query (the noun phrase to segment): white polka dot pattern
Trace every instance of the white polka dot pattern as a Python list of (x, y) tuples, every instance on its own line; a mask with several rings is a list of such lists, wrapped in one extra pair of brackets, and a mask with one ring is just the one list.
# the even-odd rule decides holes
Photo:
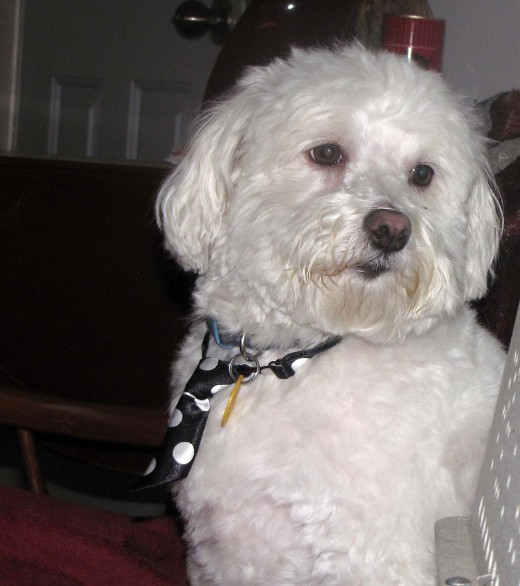
[(292, 367), (294, 371), (296, 371), (300, 369), (305, 364), (311, 359), (308, 358), (299, 358), (292, 363)]
[(185, 396), (192, 398), (196, 406), (202, 411), (209, 411), (210, 406), (210, 402), (209, 399), (199, 399), (192, 394), (187, 392), (185, 392)]
[(172, 456), (174, 460), (180, 464), (184, 465), (189, 463), (193, 460), (195, 453), (194, 447), (191, 443), (187, 442), (181, 442), (175, 446), (172, 452)]
[(229, 372), (228, 363), (211, 358), (203, 358), (187, 384), (171, 416), (169, 426), (159, 450), (157, 457), (157, 465), (150, 467), (146, 474), (137, 484), (137, 488), (143, 488), (183, 478), (187, 476), (197, 452), (210, 409), (210, 401), (215, 389), (228, 387), (233, 381)]
[(175, 409), (173, 413), (170, 421), (170, 425), (171, 427), (175, 427), (179, 425), (182, 421), (183, 417), (182, 413), (179, 409)]
[(152, 458), (152, 459), (144, 473), (146, 475), (150, 474), (156, 467), (157, 463), (155, 458)]

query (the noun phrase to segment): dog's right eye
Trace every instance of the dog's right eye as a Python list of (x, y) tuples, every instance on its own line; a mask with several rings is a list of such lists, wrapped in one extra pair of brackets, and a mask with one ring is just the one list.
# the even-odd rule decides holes
[(428, 187), (432, 181), (434, 174), (434, 170), (429, 165), (423, 164), (419, 164), (411, 170), (409, 177), (410, 182), (416, 186), (421, 188)]
[(332, 143), (326, 143), (314, 147), (309, 150), (309, 155), (314, 162), (320, 165), (335, 165), (343, 161), (344, 156), (339, 146)]

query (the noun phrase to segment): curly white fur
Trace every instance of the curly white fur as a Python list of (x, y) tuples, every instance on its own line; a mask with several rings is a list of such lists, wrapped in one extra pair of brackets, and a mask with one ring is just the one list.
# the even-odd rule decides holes
[[(234, 417), (223, 431), (219, 422), (229, 391), (217, 394), (200, 451), (189, 477), (174, 489), (185, 520), (192, 584), (250, 585), (434, 585), (433, 522), (441, 516), (467, 513), (502, 370), (504, 352), (478, 324), (466, 303), (484, 294), (500, 233), (499, 210), (485, 159), (483, 142), (471, 113), (438, 76), (396, 57), (355, 46), (330, 50), (294, 50), (289, 59), (249, 70), (232, 93), (205, 113), (183, 161), (162, 188), (157, 207), (167, 244), (185, 268), (199, 272), (194, 301), (198, 318), (212, 316), (229, 332), (246, 332), (254, 348), (274, 348), (261, 354), (261, 363), (285, 354), (296, 343), (307, 348), (337, 334), (344, 338), (338, 346), (312, 359), (289, 381), (263, 375), (242, 390)], [(391, 210), (408, 219), (412, 229), (405, 247), (398, 250), (381, 250), (369, 236), (365, 219), (376, 210)], [(197, 320), (175, 367), (174, 386), (178, 393), (197, 361), (203, 326)], [(309, 153), (322, 144), (333, 144), (342, 153), (339, 162), (318, 164)], [(433, 170), (432, 182), (421, 187), (409, 178), (419, 164)]]

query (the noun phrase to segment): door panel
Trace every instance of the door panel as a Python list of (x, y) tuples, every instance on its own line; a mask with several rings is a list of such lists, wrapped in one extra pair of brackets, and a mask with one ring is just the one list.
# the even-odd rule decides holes
[(126, 155), (127, 159), (138, 159), (157, 160), (162, 158), (164, 153), (179, 149), (182, 145), (186, 128), (192, 115), (189, 106), (192, 96), (193, 88), (187, 83), (176, 81), (168, 82), (149, 80), (132, 80), (130, 89), (129, 114), (127, 132)]
[(56, 155), (64, 151), (69, 156), (81, 157), (83, 156), (94, 157), (98, 155), (98, 141), (100, 118), (100, 110), (99, 106), (103, 84), (101, 78), (59, 77), (52, 77), (51, 82), (51, 89), (49, 115), (49, 130), (47, 142), (47, 154)]
[(196, 41), (188, 41), (177, 34), (171, 22), (177, 4), (170, 0), (25, 0), (20, 102), (16, 151), (20, 153), (64, 157), (116, 160), (163, 161), (184, 142), (189, 123), (200, 104), (208, 77), (220, 49), (206, 37)]

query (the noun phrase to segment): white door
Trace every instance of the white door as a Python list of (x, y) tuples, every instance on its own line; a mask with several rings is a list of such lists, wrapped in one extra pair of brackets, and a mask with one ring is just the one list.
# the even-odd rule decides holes
[[(165, 161), (171, 153), (182, 146), (190, 120), (200, 104), (208, 77), (219, 50), (207, 36), (195, 41), (185, 40), (177, 34), (170, 20), (181, 0), (23, 0), (23, 43), (16, 136), (12, 150), (22, 154), (112, 160)], [(235, 17), (243, 10), (243, 0), (234, 0)]]

